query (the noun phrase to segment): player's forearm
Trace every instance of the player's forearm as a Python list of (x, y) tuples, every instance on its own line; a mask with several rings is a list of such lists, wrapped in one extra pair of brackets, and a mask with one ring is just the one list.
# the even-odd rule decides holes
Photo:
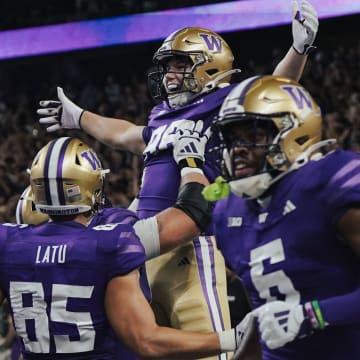
[(161, 254), (165, 253), (194, 239), (200, 234), (200, 230), (192, 218), (188, 215), (182, 210), (174, 208), (170, 208), (165, 211), (157, 215), (160, 243), (159, 250)]
[(287, 77), (292, 79), (296, 81), (299, 81), (303, 73), (304, 68), (307, 60), (308, 55), (300, 55), (291, 47), (285, 56), (278, 64), (274, 70), (273, 75)]
[(138, 355), (144, 358), (151, 359), (171, 358), (172, 359), (192, 359), (206, 357), (216, 355), (221, 353), (219, 337), (216, 333), (206, 334), (193, 333), (165, 327), (158, 327), (153, 331), (152, 331), (150, 336), (141, 341), (142, 345), (138, 349)]
[(142, 153), (144, 146), (142, 135), (142, 128), (126, 120), (106, 117), (87, 111), (84, 111), (81, 116), (80, 123), (82, 129), (87, 133), (95, 138), (99, 141), (114, 148), (135, 152), (133, 153)]

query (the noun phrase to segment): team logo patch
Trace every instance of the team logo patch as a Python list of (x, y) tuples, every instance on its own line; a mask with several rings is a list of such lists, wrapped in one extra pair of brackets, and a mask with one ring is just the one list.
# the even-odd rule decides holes
[(291, 97), (298, 108), (300, 110), (306, 110), (304, 109), (310, 110), (308, 111), (313, 110), (313, 108), (310, 96), (306, 91), (300, 87), (296, 86), (292, 86), (288, 85), (290, 86), (282, 86), (282, 89), (288, 93)]
[(222, 43), (221, 39), (213, 35), (209, 35), (204, 33), (200, 33), (199, 35), (204, 41), (205, 42), (208, 49), (213, 52), (220, 53), (222, 52)]
[(243, 221), (242, 217), (228, 217), (228, 222), (227, 226), (230, 227), (238, 227), (242, 226)]

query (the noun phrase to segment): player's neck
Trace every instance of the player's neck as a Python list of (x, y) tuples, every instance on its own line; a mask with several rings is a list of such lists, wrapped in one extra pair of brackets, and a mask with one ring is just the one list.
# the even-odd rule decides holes
[(81, 224), (85, 226), (87, 226), (91, 219), (91, 216), (85, 216), (84, 214), (80, 214), (75, 217), (74, 221)]

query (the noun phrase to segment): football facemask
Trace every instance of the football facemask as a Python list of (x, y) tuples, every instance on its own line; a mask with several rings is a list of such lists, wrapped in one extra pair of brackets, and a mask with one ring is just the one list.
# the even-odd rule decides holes
[[(166, 38), (161, 46), (154, 55), (153, 60), (158, 69), (149, 73), (149, 80), (152, 86), (154, 99), (168, 99), (171, 107), (180, 106), (201, 94), (210, 91), (216, 87), (225, 85), (230, 82), (231, 74), (241, 71), (238, 69), (232, 69), (232, 66), (234, 58), (231, 50), (228, 45), (221, 36), (207, 29), (192, 27), (188, 27), (174, 32)], [(183, 77), (183, 81), (176, 91), (167, 92), (164, 86), (164, 78), (168, 70), (167, 65), (170, 59), (175, 57), (184, 58), (191, 65), (187, 71), (179, 72)]]

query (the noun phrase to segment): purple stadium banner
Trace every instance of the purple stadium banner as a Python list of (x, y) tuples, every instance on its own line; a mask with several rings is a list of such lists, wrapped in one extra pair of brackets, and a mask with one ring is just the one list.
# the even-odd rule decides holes
[[(220, 33), (289, 24), (291, 20), (291, 0), (244, 0), (155, 12), (94, 20), (30, 28), (0, 32), (0, 59), (5, 59), (86, 49), (108, 46), (150, 41), (162, 39), (175, 30), (187, 26), (206, 27)], [(310, 0), (317, 10), (320, 19), (353, 14), (360, 14), (360, 0)]]

